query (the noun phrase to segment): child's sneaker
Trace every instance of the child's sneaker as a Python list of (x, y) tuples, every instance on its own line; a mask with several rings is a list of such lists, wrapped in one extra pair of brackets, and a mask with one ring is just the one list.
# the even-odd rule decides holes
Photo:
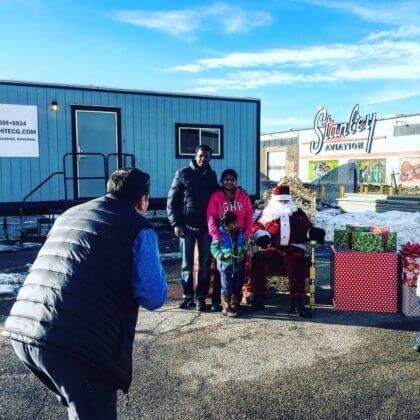
[(224, 316), (231, 317), (236, 317), (239, 315), (233, 311), (230, 305), (230, 299), (225, 297), (223, 297), (222, 300), (222, 313)]

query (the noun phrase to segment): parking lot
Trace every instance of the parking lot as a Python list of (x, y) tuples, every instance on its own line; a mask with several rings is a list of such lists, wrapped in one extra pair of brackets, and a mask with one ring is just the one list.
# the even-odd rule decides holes
[[(119, 418), (174, 419), (199, 418), (223, 419), (238, 418), (315, 418), (320, 419), (341, 418), (416, 419), (420, 411), (420, 403), (418, 395), (420, 371), (418, 353), (413, 351), (415, 331), (419, 329), (419, 322), (400, 315), (349, 313), (339, 313), (329, 306), (316, 307), (313, 319), (290, 318), (287, 314), (287, 296), (270, 296), (266, 311), (245, 314), (239, 319), (227, 319), (218, 314), (178, 310), (177, 304), (181, 294), (178, 279), (179, 260), (176, 253), (176, 243), (168, 232), (160, 232), (161, 251), (169, 257), (164, 262), (170, 287), (167, 305), (155, 312), (140, 311), (133, 357), (134, 363), (134, 379), (129, 396), (119, 395)], [(14, 355), (7, 340), (0, 338), (1, 375), (0, 382), (0, 419), (66, 419), (66, 411), (21, 364)], [(25, 270), (36, 254), (36, 248), (22, 251), (0, 253), (0, 271)], [(13, 296), (1, 296), (0, 301), (0, 331), (13, 300)]]

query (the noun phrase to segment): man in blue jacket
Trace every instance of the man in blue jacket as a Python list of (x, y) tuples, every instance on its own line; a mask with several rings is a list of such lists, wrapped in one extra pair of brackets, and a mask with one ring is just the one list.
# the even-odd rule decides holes
[[(210, 168), (210, 163), (212, 151), (208, 145), (202, 144), (196, 148), (195, 156), (188, 166), (180, 169), (175, 174), (169, 192), (167, 202), (167, 208), (168, 218), (176, 236), (180, 239), (180, 247), (182, 258), (181, 274), (183, 290), (183, 300), (180, 305), (181, 310), (194, 306), (193, 269), (195, 244), (198, 244), (199, 264), (198, 282), (196, 293), (197, 298), (196, 307), (197, 311), (204, 311), (206, 307), (205, 299), (209, 290), (209, 271), (211, 259), (211, 238), (208, 231), (206, 214), (209, 201), (211, 196), (218, 186), (216, 173)], [(219, 303), (213, 300), (212, 310), (217, 310)], [(220, 295), (216, 292), (215, 296)]]
[(63, 405), (67, 406), (69, 418), (86, 419), (116, 419), (117, 388), (127, 393), (132, 379), (132, 352), (139, 304), (149, 310), (160, 308), (165, 302), (167, 288), (165, 274), (160, 262), (157, 236), (144, 216), (148, 206), (150, 177), (145, 173), (133, 167), (114, 172), (108, 182), (108, 194), (99, 198), (69, 209), (56, 220), (21, 289), (6, 321), (3, 335), (10, 338), (16, 354), (26, 367), (40, 379), (42, 383), (55, 393)]

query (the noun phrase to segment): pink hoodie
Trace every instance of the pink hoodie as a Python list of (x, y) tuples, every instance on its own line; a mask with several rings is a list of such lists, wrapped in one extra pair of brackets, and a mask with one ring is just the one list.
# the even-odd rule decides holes
[(238, 188), (236, 188), (234, 200), (233, 204), (228, 200), (223, 190), (219, 190), (213, 193), (210, 199), (207, 209), (207, 214), (208, 230), (214, 241), (221, 238), (218, 228), (220, 225), (220, 219), (225, 211), (231, 211), (237, 215), (238, 219), (238, 227), (244, 230), (245, 237), (248, 238), (252, 235), (253, 217), (253, 208), (248, 195)]

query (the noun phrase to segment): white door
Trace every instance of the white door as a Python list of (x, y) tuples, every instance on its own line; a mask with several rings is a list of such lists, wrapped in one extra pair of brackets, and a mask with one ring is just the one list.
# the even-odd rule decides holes
[[(83, 107), (77, 108), (75, 105), (74, 110), (76, 151), (78, 151), (77, 162), (78, 198), (93, 198), (102, 195), (106, 192), (105, 165), (104, 157), (110, 154), (118, 152), (119, 148), (118, 123), (118, 112), (115, 110), (102, 109), (98, 107)], [(109, 160), (109, 173), (112, 173), (117, 167), (117, 157)]]

